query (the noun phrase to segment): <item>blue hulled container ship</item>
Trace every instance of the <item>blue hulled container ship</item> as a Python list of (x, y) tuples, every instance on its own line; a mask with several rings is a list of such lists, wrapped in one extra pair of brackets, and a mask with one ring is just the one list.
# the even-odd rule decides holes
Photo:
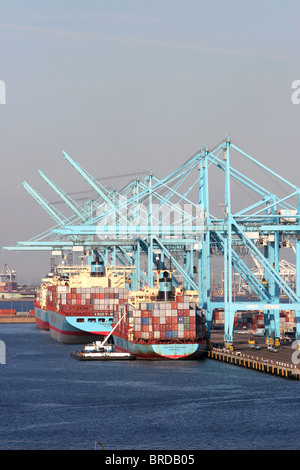
[(123, 275), (119, 275), (109, 269), (104, 267), (102, 263), (98, 262), (90, 266), (83, 266), (57, 267), (56, 272), (44, 279), (37, 293), (35, 304), (35, 310), (36, 326), (41, 329), (49, 330), (52, 338), (57, 341), (67, 343), (76, 343), (80, 344), (103, 339), (112, 329), (114, 311), (118, 311), (119, 306), (127, 302), (128, 291), (125, 287), (125, 279)]

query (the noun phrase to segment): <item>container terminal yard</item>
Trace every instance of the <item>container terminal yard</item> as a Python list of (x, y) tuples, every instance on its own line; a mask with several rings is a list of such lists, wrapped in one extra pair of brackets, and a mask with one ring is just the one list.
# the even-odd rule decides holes
[[(67, 153), (62, 151), (63, 158), (84, 180), (95, 195), (80, 204), (39, 170), (39, 174), (65, 205), (66, 213), (56, 208), (25, 181), (22, 185), (56, 224), (49, 230), (26, 241), (19, 241), (13, 246), (3, 247), (9, 251), (48, 251), (54, 261), (53, 268), (63, 265), (71, 271), (71, 257), (90, 269), (90, 278), (102, 278), (98, 283), (79, 280), (77, 286), (80, 291), (70, 290), (71, 273), (65, 286), (68, 290), (63, 292), (62, 276), (58, 277), (54, 269), (44, 284), (52, 282), (51, 293), (56, 306), (49, 310), (45, 306), (50, 301), (45, 290), (45, 305), (37, 304), (40, 325), (51, 328), (51, 319), (57, 312), (73, 329), (88, 333), (86, 317), (102, 315), (101, 321), (108, 328), (92, 332), (104, 335), (109, 333), (109, 320), (114, 324), (124, 311), (118, 291), (99, 291), (99, 297), (92, 289), (125, 289), (130, 306), (125, 320), (114, 338), (117, 346), (123, 348), (125, 343), (146, 357), (151, 348), (151, 357), (155, 357), (154, 350), (166, 358), (168, 349), (171, 358), (192, 358), (206, 337), (206, 355), (210, 358), (287, 378), (300, 379), (297, 355), (300, 342), (300, 189), (239, 147), (228, 136), (214, 147), (203, 146), (180, 166), (160, 180), (151, 170), (143, 180), (137, 175), (120, 190), (106, 188)], [(248, 205), (241, 205), (240, 193), (244, 189), (251, 197)], [(117, 298), (110, 297), (110, 307), (105, 309), (100, 301), (109, 293)], [(56, 328), (56, 339), (61, 338), (67, 331), (61, 323)], [(54, 289), (53, 278), (59, 279), (60, 291)], [(221, 277), (217, 291), (214, 279), (216, 273)], [(169, 307), (158, 306), (157, 301), (170, 303)], [(216, 192), (220, 192), (218, 204), (214, 207)], [(73, 296), (83, 295), (82, 288), (91, 289), (84, 292), (85, 299)], [(63, 302), (69, 305), (69, 311), (61, 306)], [(270, 188), (266, 185), (271, 179), (274, 185)], [(205, 323), (205, 335), (202, 329), (202, 318)], [(253, 175), (269, 177), (253, 179)], [(273, 187), (279, 188), (281, 193), (274, 192)], [(40, 318), (47, 312), (49, 318)], [(256, 170), (249, 173), (249, 166)], [(139, 338), (133, 335), (139, 330)]]

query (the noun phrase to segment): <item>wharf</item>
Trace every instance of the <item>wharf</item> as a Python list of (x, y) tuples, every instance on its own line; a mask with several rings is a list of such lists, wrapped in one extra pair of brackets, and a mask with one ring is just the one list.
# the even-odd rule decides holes
[(1, 315), (0, 318), (0, 324), (10, 324), (35, 323), (36, 321), (35, 317), (34, 315), (24, 314), (25, 315), (19, 314), (15, 314), (17, 315), (6, 315), (8, 316)]
[[(300, 380), (300, 364), (296, 364), (300, 361), (300, 351), (292, 347), (292, 342), (282, 342), (280, 346), (275, 348), (277, 352), (269, 351), (265, 342), (265, 337), (261, 336), (253, 336), (249, 334), (234, 334), (233, 344), (235, 349), (232, 351), (224, 348), (224, 335), (223, 331), (213, 331), (211, 335), (211, 349), (207, 352), (207, 357), (234, 365), (251, 369), (262, 372), (271, 374), (288, 379), (295, 380)], [(256, 344), (260, 349), (251, 348), (248, 342), (250, 336), (254, 339)]]

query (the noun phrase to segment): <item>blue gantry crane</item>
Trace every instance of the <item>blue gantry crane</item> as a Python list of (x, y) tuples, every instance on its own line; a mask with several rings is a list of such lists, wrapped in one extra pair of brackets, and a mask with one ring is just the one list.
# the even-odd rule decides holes
[[(67, 251), (79, 246), (91, 254), (96, 254), (104, 263), (112, 266), (127, 265), (132, 267), (131, 288), (137, 290), (146, 284), (150, 286), (154, 284), (153, 267), (162, 268), (167, 261), (175, 272), (173, 282), (187, 291), (197, 292), (199, 307), (205, 311), (208, 336), (210, 335), (213, 313), (217, 309), (224, 309), (224, 342), (227, 347), (232, 347), (234, 319), (237, 311), (263, 311), (266, 341), (278, 343), (280, 338), (279, 310), (294, 310), (296, 319), (296, 338), (300, 340), (300, 207), (299, 188), (241, 149), (228, 136), (213, 148), (202, 147), (184, 163), (161, 180), (150, 171), (143, 181), (136, 177), (120, 191), (109, 190), (93, 177), (63, 150), (63, 156), (84, 179), (97, 195), (91, 206), (80, 205), (41, 172), (40, 174), (74, 214), (69, 218), (56, 209), (25, 182), (24, 186), (56, 223), (54, 227), (29, 241), (18, 242), (15, 247), (3, 247), (8, 250), (60, 250)], [(292, 254), (295, 258), (296, 276), (295, 287), (291, 287), (286, 279), (279, 273), (280, 248), (287, 245), (293, 247)], [(211, 295), (211, 262), (216, 254), (222, 261), (219, 269), (223, 272), (223, 295), (218, 300)], [(233, 277), (235, 273), (239, 275), (255, 294), (254, 299), (236, 299), (233, 290)], [(258, 182), (259, 178), (250, 177), (244, 169), (249, 163), (257, 169), (255, 175), (264, 174), (264, 185)], [(254, 275), (248, 263), (253, 258), (263, 271), (262, 280)], [(212, 209), (217, 192), (222, 199), (218, 206), (219, 216)], [(250, 205), (244, 204), (241, 195), (245, 191), (252, 196)], [(273, 191), (264, 187), (268, 177), (273, 179)], [(279, 188), (283, 194), (279, 195), (274, 191), (274, 187)], [(232, 166), (233, 155), (239, 165)]]

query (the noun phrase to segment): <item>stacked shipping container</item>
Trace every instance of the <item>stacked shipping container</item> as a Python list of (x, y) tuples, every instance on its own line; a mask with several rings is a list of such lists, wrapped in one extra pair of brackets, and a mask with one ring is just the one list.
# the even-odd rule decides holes
[(15, 282), (0, 282), (0, 292), (9, 292), (13, 291), (17, 289), (17, 283)]
[[(250, 312), (236, 312), (234, 320), (234, 327), (243, 328), (247, 328), (260, 329), (264, 328), (264, 314), (258, 311), (254, 313)], [(280, 311), (280, 330), (284, 332), (285, 331), (292, 331), (295, 326), (295, 311)], [(213, 316), (213, 326), (224, 326), (224, 310), (215, 310)]]
[(137, 309), (133, 307), (129, 306), (128, 311), (128, 318), (127, 325), (124, 324), (119, 326), (119, 333), (128, 334), (129, 339), (135, 341), (146, 340), (194, 340), (205, 335), (205, 327), (203, 322), (197, 321), (201, 318), (192, 307), (190, 309), (189, 296), (177, 296), (175, 301), (161, 301), (150, 303), (140, 303)]
[(86, 287), (76, 288), (60, 285), (56, 286), (49, 286), (47, 293), (47, 305), (56, 309), (58, 305), (61, 312), (66, 315), (112, 315), (114, 310), (118, 310), (120, 304), (127, 303), (128, 297), (127, 289), (123, 288)]
[(280, 320), (279, 318), (280, 324), (280, 330), (282, 333), (295, 331), (296, 323), (295, 315), (295, 311), (281, 311), (280, 314)]
[(9, 316), (16, 315), (16, 310), (14, 309), (0, 309), (0, 315), (5, 316)]

